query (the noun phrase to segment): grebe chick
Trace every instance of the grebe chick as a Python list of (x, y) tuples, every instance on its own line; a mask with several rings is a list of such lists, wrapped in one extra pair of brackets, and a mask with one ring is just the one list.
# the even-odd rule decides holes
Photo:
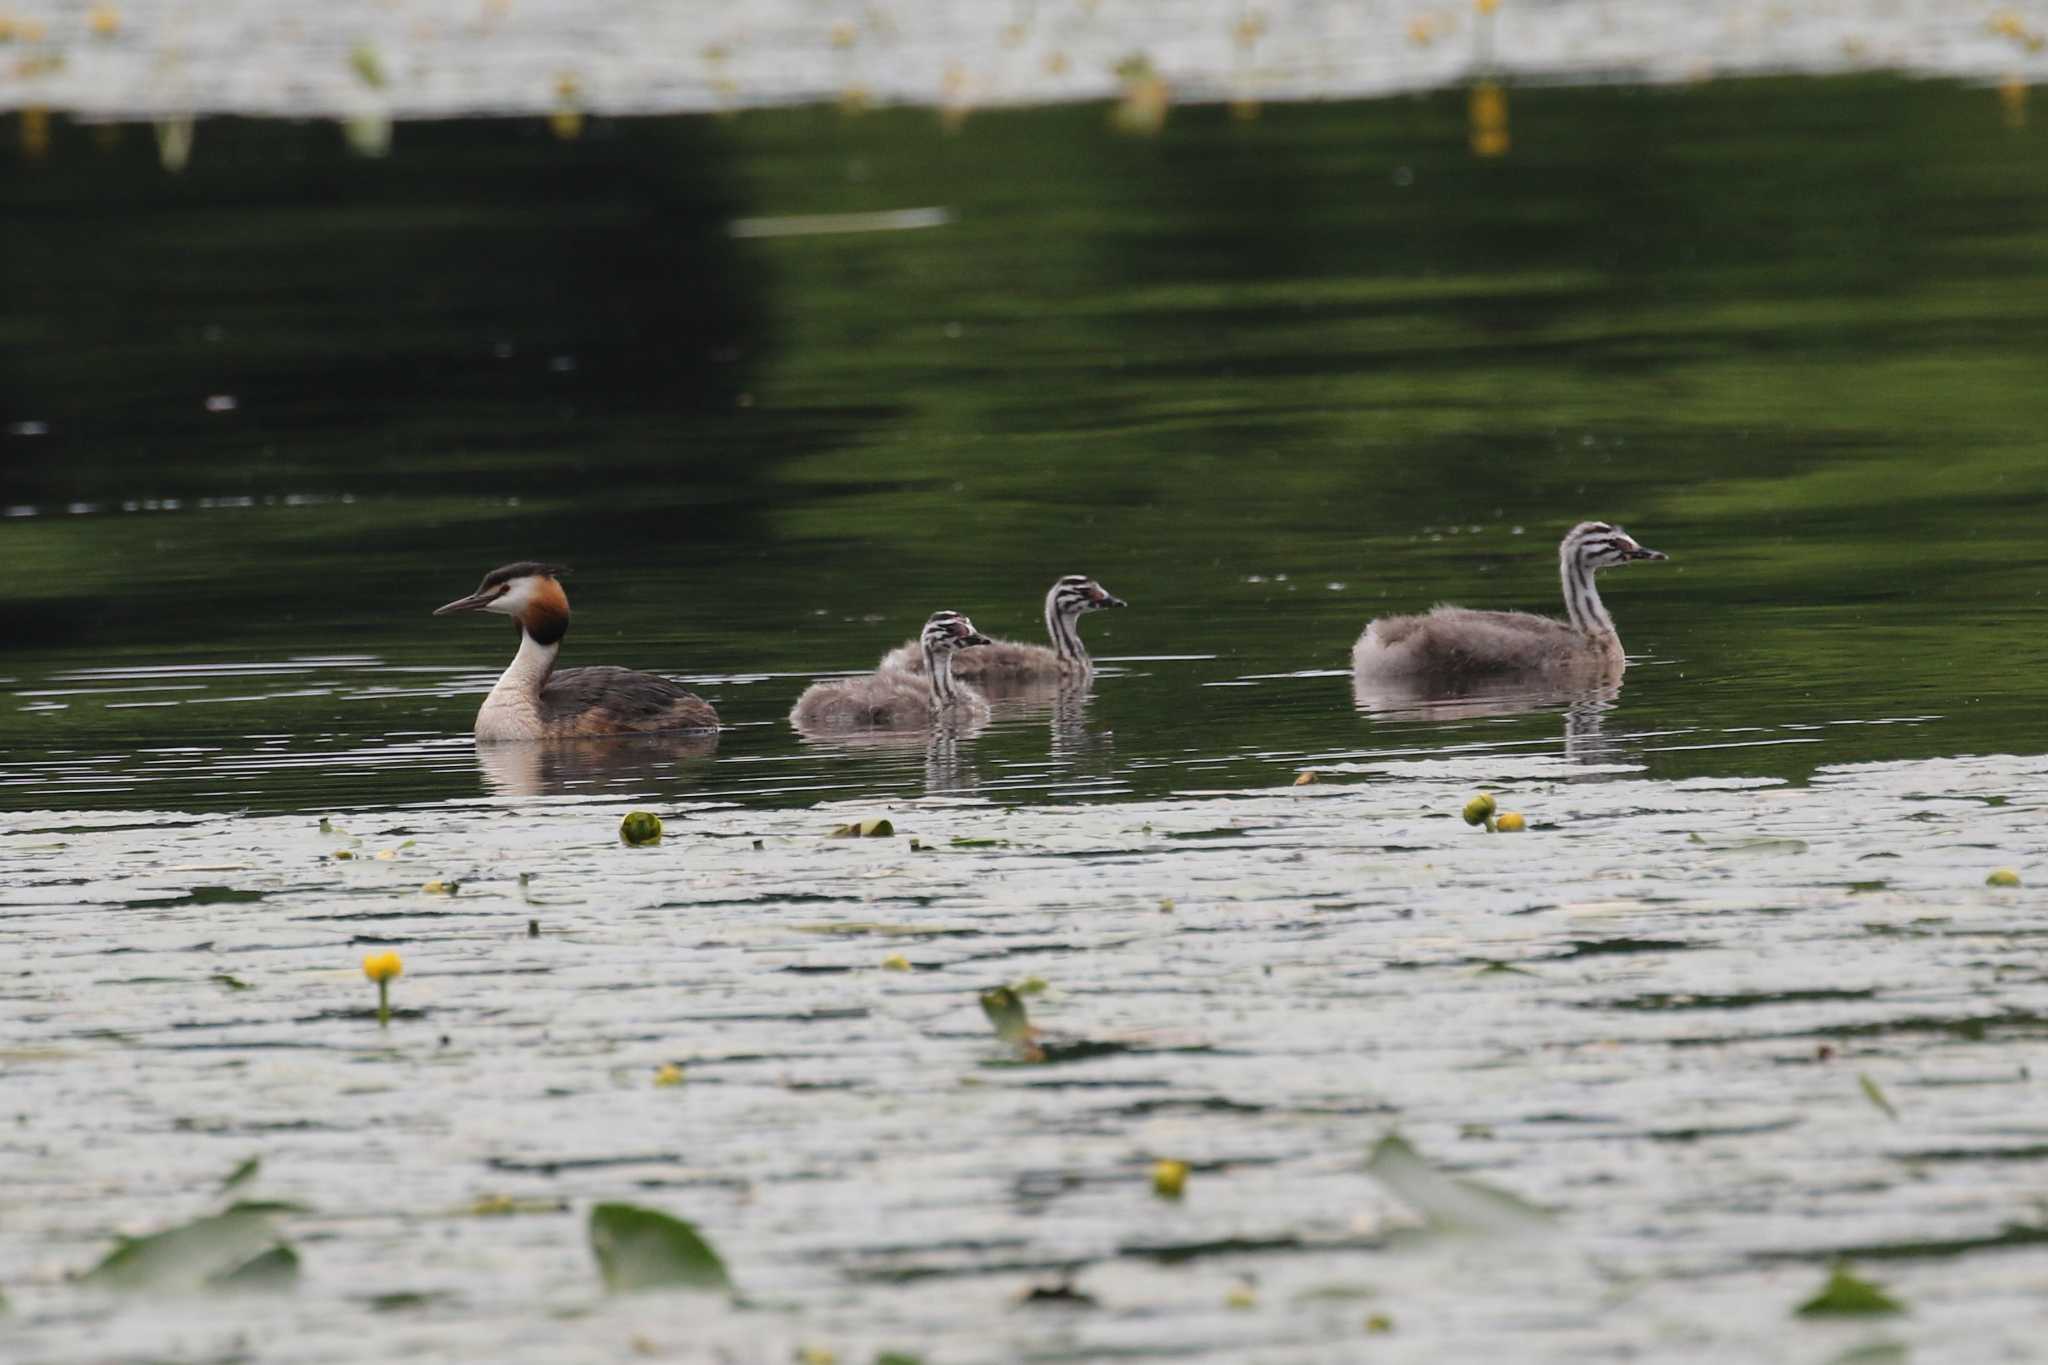
[(1456, 689), (1480, 678), (1514, 676), (1561, 686), (1587, 686), (1618, 679), (1627, 664), (1616, 630), (1595, 589), (1594, 575), (1601, 568), (1643, 560), (1666, 560), (1666, 554), (1645, 548), (1620, 529), (1605, 522), (1582, 522), (1567, 533), (1560, 544), (1560, 571), (1568, 620), (1516, 612), (1498, 612), (1439, 606), (1426, 614), (1378, 618), (1369, 623), (1353, 649), (1354, 677), (1361, 682), (1403, 681), (1436, 689)]
[[(1062, 576), (1045, 595), (1044, 617), (1052, 648), (998, 638), (954, 661), (955, 676), (994, 683), (1085, 678), (1093, 673), (1093, 663), (1077, 633), (1080, 616), (1099, 609), (1125, 607), (1128, 603), (1107, 592), (1093, 579), (1079, 574)], [(920, 673), (923, 667), (922, 652), (918, 641), (910, 641), (885, 655), (879, 667)]]
[(716, 729), (719, 720), (711, 705), (665, 677), (610, 666), (582, 667), (556, 671), (554, 665), (569, 624), (569, 604), (557, 578), (562, 568), (525, 560), (490, 571), (474, 593), (436, 609), (435, 616), (480, 610), (514, 617), (521, 639), (514, 659), (483, 702), (474, 728), (478, 740), (523, 740)]
[(964, 614), (943, 610), (930, 616), (919, 638), (923, 676), (898, 668), (883, 668), (870, 675), (815, 683), (802, 694), (790, 715), (791, 724), (804, 731), (922, 728), (936, 719), (986, 714), (987, 704), (977, 691), (954, 680), (953, 661), (956, 651), (989, 644)]

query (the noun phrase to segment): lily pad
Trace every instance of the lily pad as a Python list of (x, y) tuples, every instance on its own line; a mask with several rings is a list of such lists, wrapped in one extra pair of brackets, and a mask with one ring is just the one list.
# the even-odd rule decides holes
[(1896, 1121), (1899, 1117), (1898, 1112), (1875, 1081), (1865, 1073), (1858, 1076), (1860, 1086), (1865, 1096), (1871, 1103), (1888, 1117)]
[(237, 1204), (224, 1212), (142, 1237), (122, 1240), (118, 1246), (82, 1277), (86, 1284), (121, 1290), (191, 1290), (222, 1282), (250, 1267), (258, 1258), (277, 1247), (280, 1238), (271, 1216), (281, 1208), (278, 1204)]
[(1035, 1032), (1029, 1020), (1027, 1009), (1016, 991), (1008, 986), (1000, 986), (980, 993), (979, 1001), (984, 1013), (1000, 1038), (1006, 1043), (1015, 1044), (1029, 1043)]
[(267, 1291), (289, 1288), (296, 1284), (300, 1270), (300, 1257), (290, 1245), (279, 1243), (257, 1254), (233, 1269), (209, 1279), (209, 1285), (222, 1289)]
[(1798, 1316), (1867, 1316), (1897, 1314), (1906, 1311), (1903, 1304), (1886, 1293), (1878, 1286), (1855, 1275), (1844, 1266), (1836, 1266), (1820, 1292), (1794, 1310)]
[(587, 1234), (607, 1291), (617, 1292), (676, 1287), (731, 1292), (731, 1282), (723, 1261), (690, 1223), (652, 1209), (621, 1203), (606, 1203), (592, 1207)]
[(1389, 1134), (1376, 1145), (1366, 1164), (1366, 1171), (1426, 1220), (1433, 1231), (1490, 1234), (1526, 1233), (1553, 1224), (1552, 1214), (1512, 1194), (1477, 1181), (1451, 1176), (1436, 1169), (1398, 1134)]

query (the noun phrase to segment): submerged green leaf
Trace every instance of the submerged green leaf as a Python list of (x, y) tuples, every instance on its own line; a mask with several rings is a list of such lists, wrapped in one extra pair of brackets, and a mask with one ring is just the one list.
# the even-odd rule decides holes
[(1000, 986), (982, 992), (979, 998), (981, 1007), (999, 1037), (1006, 1043), (1016, 1044), (1028, 1042), (1034, 1031), (1029, 1021), (1027, 1009), (1017, 992), (1009, 986)]
[(259, 1156), (251, 1156), (237, 1165), (222, 1182), (220, 1188), (224, 1191), (231, 1190), (251, 1179), (260, 1169), (263, 1159)]
[(1889, 1118), (1896, 1121), (1899, 1117), (1898, 1112), (1875, 1081), (1868, 1074), (1858, 1074), (1859, 1085), (1868, 1100)]
[(297, 1283), (300, 1267), (300, 1257), (290, 1245), (280, 1243), (263, 1251), (227, 1272), (208, 1278), (209, 1285), (223, 1289), (244, 1290), (274, 1290), (288, 1288)]
[(226, 1211), (139, 1238), (126, 1239), (82, 1277), (85, 1283), (121, 1290), (192, 1290), (235, 1274), (278, 1243), (278, 1233), (270, 1216), (278, 1206), (263, 1204), (239, 1204)]
[(352, 50), (349, 60), (350, 67), (363, 84), (373, 89), (384, 89), (388, 83), (381, 60), (374, 49), (364, 43)]
[(1906, 1311), (1904, 1305), (1874, 1284), (1855, 1275), (1845, 1266), (1836, 1266), (1822, 1290), (1795, 1310), (1799, 1316), (1862, 1316), (1896, 1314)]
[(1688, 842), (1704, 846), (1709, 852), (1736, 854), (1796, 854), (1808, 852), (1809, 844), (1796, 838), (1765, 836), (1751, 836), (1728, 838), (1703, 838), (1695, 833), (1688, 836)]
[(615, 1293), (655, 1288), (680, 1287), (731, 1292), (731, 1281), (722, 1260), (690, 1223), (652, 1209), (621, 1203), (605, 1203), (592, 1207), (587, 1232), (606, 1289)]
[(1501, 1234), (1526, 1232), (1553, 1224), (1552, 1214), (1510, 1193), (1476, 1181), (1451, 1176), (1438, 1171), (1398, 1134), (1389, 1134), (1376, 1145), (1366, 1163), (1366, 1171), (1423, 1217), (1434, 1231)]

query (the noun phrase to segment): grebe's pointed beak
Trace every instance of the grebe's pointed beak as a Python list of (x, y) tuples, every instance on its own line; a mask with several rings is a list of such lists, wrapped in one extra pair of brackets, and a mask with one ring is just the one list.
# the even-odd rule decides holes
[(1658, 561), (1665, 561), (1669, 559), (1668, 554), (1638, 545), (1627, 555), (1630, 560)]
[(1101, 608), (1122, 608), (1128, 605), (1126, 601), (1104, 591), (1095, 605)]
[(958, 647), (984, 646), (992, 643), (987, 637), (977, 632), (973, 632), (962, 636), (958, 637)]
[(433, 615), (440, 616), (484, 609), (496, 596), (480, 591), (446, 604), (434, 610)]

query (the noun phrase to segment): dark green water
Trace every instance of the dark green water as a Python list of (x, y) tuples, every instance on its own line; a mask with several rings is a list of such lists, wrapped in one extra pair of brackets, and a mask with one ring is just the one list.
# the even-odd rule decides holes
[[(0, 241), (9, 305), (0, 321), (1, 587), (0, 802), (10, 807), (325, 808), (596, 783), (787, 802), (868, 789), (1114, 796), (1265, 783), (1332, 756), (1566, 742), (1561, 707), (1503, 716), (1360, 715), (1351, 700), (1347, 650), (1367, 617), (1437, 602), (1554, 610), (1554, 536), (1585, 515), (1619, 520), (1674, 561), (1607, 576), (1606, 594), (1635, 662), (1592, 754), (1664, 777), (1808, 775), (1819, 763), (2039, 750), (2048, 734), (2048, 152), (2039, 131), (2005, 129), (1991, 91), (1888, 79), (1514, 92), (1512, 155), (1474, 160), (1459, 92), (1370, 104), (1178, 111), (1157, 140), (1115, 136), (1097, 106), (985, 114), (948, 137), (927, 110), (594, 122), (567, 144), (533, 121), (401, 124), (389, 160), (354, 159), (332, 125), (203, 121), (188, 169), (164, 173), (148, 129), (57, 126), (48, 156), (28, 163), (1, 127)], [(985, 630), (1031, 637), (1045, 584), (1079, 569), (1134, 603), (1083, 628), (1110, 665), (1079, 722), (1013, 714), (938, 764), (919, 748), (837, 753), (801, 745), (782, 718), (810, 674), (865, 666), (940, 605), (968, 610)], [(566, 661), (623, 663), (698, 679), (732, 725), (712, 755), (634, 755), (510, 777), (483, 769), (465, 737), (479, 692), (510, 652), (502, 631), (426, 615), (500, 561), (564, 560), (578, 614)], [(922, 208), (948, 210), (942, 227), (842, 235), (734, 236), (733, 220)]]

